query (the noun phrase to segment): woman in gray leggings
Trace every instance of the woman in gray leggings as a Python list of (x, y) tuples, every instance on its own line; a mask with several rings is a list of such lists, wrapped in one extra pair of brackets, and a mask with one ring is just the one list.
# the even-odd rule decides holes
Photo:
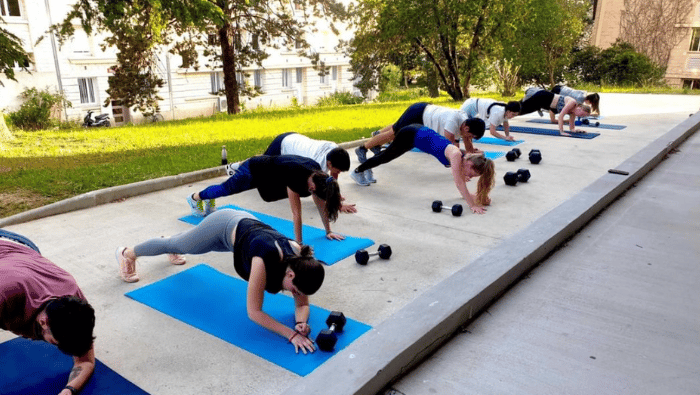
[[(136, 259), (141, 256), (153, 256), (169, 254), (171, 262), (177, 264), (185, 264), (185, 259), (179, 254), (202, 254), (213, 251), (233, 252), (235, 271), (248, 282), (246, 303), (248, 316), (254, 322), (284, 337), (293, 344), (297, 353), (300, 349), (305, 353), (315, 351), (314, 343), (307, 337), (311, 330), (307, 323), (310, 311), (308, 296), (316, 292), (322, 284), (325, 276), (323, 264), (314, 257), (310, 246), (301, 245), (283, 235), (247, 212), (229, 209), (221, 209), (204, 218), (200, 224), (190, 230), (168, 238), (154, 238), (132, 248), (122, 247), (117, 249), (116, 254), (122, 280), (126, 282), (135, 282), (139, 280), (136, 270)], [(295, 302), (295, 328), (289, 328), (270, 316), (262, 310), (265, 291), (275, 294), (283, 290), (291, 292)]]

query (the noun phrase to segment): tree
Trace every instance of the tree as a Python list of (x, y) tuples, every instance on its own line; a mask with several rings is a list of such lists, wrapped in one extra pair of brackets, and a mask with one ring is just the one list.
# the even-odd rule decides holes
[(223, 69), (225, 93), (230, 114), (240, 112), (240, 96), (255, 95), (255, 89), (240, 85), (236, 76), (244, 74), (244, 68), (254, 64), (260, 65), (267, 56), (266, 48), (295, 47), (300, 55), (308, 56), (321, 71), (325, 73), (325, 68), (318, 54), (311, 54), (303, 32), (309, 27), (311, 18), (329, 17), (333, 21), (345, 16), (345, 8), (334, 0), (297, 0), (286, 2), (265, 0), (80, 0), (61, 24), (53, 28), (63, 40), (73, 33), (72, 20), (78, 18), (86, 32), (98, 31), (111, 35), (105, 41), (119, 50), (116, 67), (110, 81), (109, 95), (143, 111), (157, 111), (157, 91), (163, 84), (157, 73), (156, 54), (164, 49), (181, 56), (184, 68), (199, 68), (200, 53), (209, 59), (211, 68), (221, 63)]
[[(22, 40), (15, 35), (1, 27), (0, 28), (0, 71), (10, 80), (16, 81), (14, 67), (19, 66), (26, 70), (32, 62), (28, 55), (24, 50), (22, 46)], [(0, 86), (4, 86), (2, 80), (0, 80)], [(0, 17), (0, 24), (5, 22)]]
[(676, 27), (684, 23), (690, 23), (690, 15), (693, 9), (694, 0), (624, 0), (625, 9), (620, 22), (620, 38), (624, 41), (629, 43), (638, 51), (646, 55), (662, 68), (666, 68), (670, 57), (671, 51), (685, 36), (685, 31)]
[(419, 52), (421, 58), (428, 62), (436, 73), (441, 86), (454, 100), (462, 100), (468, 96), (470, 83), (478, 64), (497, 44), (526, 0), (432, 0), (427, 2), (411, 0), (360, 0), (353, 16), (357, 30), (352, 47), (362, 55), (354, 59), (353, 68), (369, 75), (392, 55), (405, 54), (412, 50)]

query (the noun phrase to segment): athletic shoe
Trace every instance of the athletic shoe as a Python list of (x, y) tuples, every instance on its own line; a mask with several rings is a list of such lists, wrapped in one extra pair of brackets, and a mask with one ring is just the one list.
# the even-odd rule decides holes
[(216, 203), (215, 199), (207, 199), (209, 200), (204, 200), (204, 206), (205, 216), (209, 215), (214, 212), (216, 211)]
[(372, 169), (369, 169), (364, 171), (364, 176), (367, 181), (371, 183), (375, 183), (378, 181), (373, 177), (373, 173)]
[(186, 263), (186, 259), (183, 255), (175, 254), (168, 254), (168, 258), (171, 264), (176, 265), (182, 265)]
[(124, 254), (126, 247), (118, 247), (115, 253), (116, 258), (119, 264), (119, 271), (121, 279), (125, 282), (131, 283), (139, 281), (138, 273), (137, 275), (136, 270), (136, 260), (127, 258)]
[(225, 166), (225, 169), (228, 176), (233, 176), (236, 172), (240, 165), (240, 162), (235, 162), (237, 163), (230, 163)]
[(382, 146), (376, 146), (371, 148), (368, 150), (372, 151), (375, 156), (380, 154), (382, 150)]
[(544, 115), (542, 110), (537, 110), (537, 114), (538, 113), (540, 117), (543, 117)]
[(372, 132), (371, 136), (373, 137), (380, 134), (382, 132), (379, 130), (375, 130), (377, 131)]
[(367, 148), (363, 147), (365, 146), (361, 146), (357, 148), (356, 147), (355, 153), (357, 154), (358, 160), (361, 164), (362, 163), (366, 162), (367, 158), (366, 156), (367, 152)]
[(359, 185), (364, 186), (369, 186), (370, 182), (366, 180), (364, 173), (364, 172), (360, 173), (354, 172), (356, 171), (351, 171), (350, 174), (351, 178)]
[(187, 195), (187, 202), (191, 208), (191, 211), (192, 215), (197, 216), (204, 217), (206, 214), (204, 208), (204, 203), (202, 200), (196, 201), (193, 199), (191, 195)]

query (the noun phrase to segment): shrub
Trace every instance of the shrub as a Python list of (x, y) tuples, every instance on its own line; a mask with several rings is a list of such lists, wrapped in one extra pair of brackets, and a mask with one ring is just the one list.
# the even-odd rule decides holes
[(375, 99), (376, 102), (388, 102), (405, 101), (409, 101), (417, 99), (417, 98), (429, 96), (428, 88), (421, 87), (419, 88), (403, 89), (399, 89), (387, 91), (381, 91)]
[(624, 86), (657, 86), (663, 84), (662, 80), (664, 73), (664, 69), (656, 65), (647, 56), (636, 51), (632, 45), (618, 40), (610, 47), (604, 50), (594, 47), (588, 47), (574, 54), (574, 60), (570, 68), (574, 75), (578, 76), (583, 82), (599, 84), (608, 84)]
[(389, 64), (383, 67), (382, 66), (379, 84), (379, 89), (381, 92), (394, 90), (400, 87), (403, 81), (403, 78), (401, 70), (397, 65)]
[(20, 96), (24, 101), (18, 110), (10, 113), (8, 117), (11, 123), (16, 127), (27, 130), (36, 130), (49, 128), (57, 124), (57, 121), (51, 118), (52, 112), (59, 109), (62, 103), (69, 107), (71, 106), (70, 102), (66, 101), (62, 94), (56, 93), (51, 93), (48, 88), (40, 91), (35, 88), (27, 88)]
[(322, 107), (344, 105), (350, 105), (362, 103), (365, 99), (361, 96), (357, 96), (347, 91), (338, 91), (329, 95), (319, 98), (317, 102), (317, 105)]

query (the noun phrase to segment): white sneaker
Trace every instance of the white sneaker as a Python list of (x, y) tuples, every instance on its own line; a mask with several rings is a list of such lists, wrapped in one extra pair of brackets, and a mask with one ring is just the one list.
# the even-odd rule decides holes
[(351, 171), (350, 174), (351, 178), (359, 185), (364, 186), (369, 186), (370, 182), (365, 178), (364, 172), (360, 173), (354, 172), (356, 171)]
[(378, 181), (373, 177), (373, 173), (372, 169), (367, 169), (369, 170), (364, 171), (364, 176), (367, 181), (371, 183), (375, 183)]

